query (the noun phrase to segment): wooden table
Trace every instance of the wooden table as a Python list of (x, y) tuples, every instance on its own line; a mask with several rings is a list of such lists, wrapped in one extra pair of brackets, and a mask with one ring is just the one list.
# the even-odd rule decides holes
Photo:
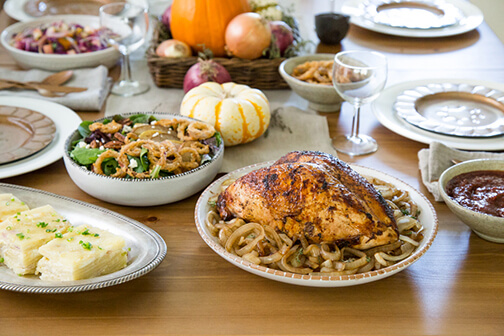
[[(159, 267), (141, 278), (116, 286), (94, 291), (73, 294), (45, 295), (26, 294), (7, 291), (0, 292), (0, 335), (68, 335), (73, 334), (126, 335), (199, 334), (280, 334), (287, 335), (310, 334), (383, 335), (429, 334), (464, 335), (504, 335), (504, 260), (503, 245), (488, 242), (476, 236), (441, 203), (435, 203), (421, 182), (418, 167), (417, 151), (428, 146), (396, 135), (380, 124), (366, 107), (362, 124), (362, 131), (376, 138), (381, 148), (374, 154), (356, 158), (340, 155), (343, 160), (374, 168), (400, 178), (425, 194), (433, 203), (439, 219), (439, 231), (433, 245), (421, 259), (407, 269), (389, 278), (363, 285), (341, 288), (319, 288), (301, 287), (268, 280), (241, 270), (222, 259), (208, 247), (199, 236), (194, 223), (193, 212), (199, 194), (174, 204), (144, 208), (124, 207), (106, 203), (89, 196), (76, 187), (67, 175), (62, 160), (31, 173), (5, 179), (0, 182), (33, 187), (105, 207), (141, 222), (156, 230), (166, 241), (169, 253)], [(389, 85), (403, 81), (439, 77), (459, 77), (504, 82), (504, 47), (487, 25), (483, 24), (476, 30), (459, 36), (434, 39), (409, 39), (382, 35), (354, 27), (342, 44), (343, 49), (374, 49), (385, 53), (390, 60)], [(352, 112), (348, 105), (339, 113), (327, 114), (332, 135), (349, 131)], [(322, 10), (322, 2), (301, 1), (299, 5), (306, 18)], [(0, 66), (16, 69), (15, 64), (2, 47), (0, 51)], [(84, 120), (101, 117), (102, 113), (79, 113)], [(0, 19), (1, 29), (13, 22), (2, 12)], [(328, 50), (323, 46), (318, 46), (319, 50)]]

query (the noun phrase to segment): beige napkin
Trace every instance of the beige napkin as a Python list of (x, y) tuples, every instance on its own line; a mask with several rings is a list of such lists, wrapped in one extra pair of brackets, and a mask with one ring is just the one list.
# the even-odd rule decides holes
[(429, 149), (423, 149), (418, 152), (419, 162), (419, 166), (421, 173), (423, 183), (433, 195), (435, 200), (439, 202), (443, 202), (438, 189), (438, 179), (445, 170), (454, 164), (451, 160), (461, 161), (465, 161), (473, 159), (490, 158), (504, 158), (504, 153), (476, 152), (471, 152), (454, 149), (438, 142), (432, 142)]
[(258, 139), (246, 144), (225, 148), (224, 157), (224, 161), (221, 172), (229, 172), (242, 167), (257, 163), (279, 159), (282, 156), (291, 151), (298, 150), (314, 150), (328, 153), (337, 156), (336, 152), (332, 146), (326, 117), (318, 115), (307, 113), (295, 107), (288, 106), (275, 109), (272, 113), (272, 120), (266, 133)]
[[(50, 101), (64, 105), (74, 110), (87, 111), (99, 111), (101, 108), (109, 92), (111, 85), (111, 81), (108, 77), (108, 69), (102, 65), (95, 68), (81, 69), (74, 70), (73, 76), (64, 86), (85, 87), (89, 89), (85, 91), (76, 93), (70, 93), (62, 97), (43, 97), (37, 91), (31, 90), (24, 90), (14, 89), (0, 90), (0, 96), (14, 96), (36, 98)], [(22, 81), (40, 81), (54, 73), (35, 69), (27, 71), (14, 71), (6, 69), (0, 69), (0, 78)]]

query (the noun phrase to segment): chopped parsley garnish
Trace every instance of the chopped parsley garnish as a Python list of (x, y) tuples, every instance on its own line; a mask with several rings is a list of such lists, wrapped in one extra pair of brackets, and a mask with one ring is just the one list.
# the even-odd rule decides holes
[(62, 220), (59, 219), (55, 219), (57, 220), (53, 220), (53, 222), (60, 222)]
[(23, 240), (25, 237), (23, 233), (19, 233), (15, 235), (21, 240)]
[(91, 233), (90, 234), (89, 229), (87, 229), (82, 232), (80, 233), (83, 235), (90, 235)]
[(2, 258), (4, 257), (0, 258), (0, 263), (3, 263), (4, 262), (4, 258)]
[(49, 233), (56, 232), (57, 231), (56, 227), (55, 229), (46, 229), (46, 232)]
[(92, 246), (93, 245), (89, 242), (84, 243), (82, 240), (79, 243), (84, 249), (91, 250)]
[(36, 226), (42, 228), (44, 228), (48, 226), (48, 223), (43, 222), (39, 222)]
[(7, 226), (6, 229), (6, 230), (10, 230), (13, 228), (11, 226)]
[(62, 233), (57, 232), (56, 234), (55, 232), (55, 238), (63, 238), (63, 237)]

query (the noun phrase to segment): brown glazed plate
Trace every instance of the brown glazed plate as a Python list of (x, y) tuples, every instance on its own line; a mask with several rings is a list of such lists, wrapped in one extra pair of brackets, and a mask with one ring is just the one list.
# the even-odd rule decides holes
[(29, 156), (41, 150), (50, 144), (55, 137), (56, 127), (54, 123), (50, 118), (43, 114), (29, 109), (12, 106), (0, 106), (0, 164), (12, 162)]

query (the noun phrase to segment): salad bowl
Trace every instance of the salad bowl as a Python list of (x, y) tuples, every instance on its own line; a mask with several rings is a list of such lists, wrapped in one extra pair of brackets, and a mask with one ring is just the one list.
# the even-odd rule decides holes
[(120, 57), (119, 51), (111, 47), (90, 52), (71, 54), (41, 53), (22, 50), (13, 46), (13, 36), (24, 31), (36, 28), (42, 25), (55, 23), (63, 21), (68, 24), (76, 23), (89, 28), (96, 29), (100, 27), (99, 17), (90, 15), (59, 15), (43, 17), (27, 22), (18, 22), (6, 28), (0, 35), (0, 42), (22, 69), (29, 69), (34, 68), (51, 71), (60, 71), (70, 69), (93, 67), (100, 65), (111, 67), (117, 63)]
[[(73, 181), (81, 190), (94, 197), (110, 203), (129, 206), (155, 206), (175, 202), (191, 196), (200, 191), (210, 184), (220, 170), (223, 162), (224, 152), (224, 141), (217, 141), (215, 147), (203, 161), (203, 155), (199, 166), (193, 169), (173, 175), (161, 175), (155, 178), (131, 178), (130, 176), (116, 177), (96, 173), (90, 169), (90, 165), (83, 165), (81, 161), (77, 160), (75, 153), (76, 144), (83, 139), (81, 132), (85, 122), (80, 125), (81, 133), (78, 128), (67, 138), (63, 157), (66, 170)], [(175, 114), (157, 113), (133, 113), (123, 114), (113, 117), (128, 118), (141, 115), (149, 116), (158, 119), (173, 119), (195, 121), (199, 120)], [(102, 123), (106, 118), (93, 121)], [(211, 137), (221, 138), (217, 133)]]

